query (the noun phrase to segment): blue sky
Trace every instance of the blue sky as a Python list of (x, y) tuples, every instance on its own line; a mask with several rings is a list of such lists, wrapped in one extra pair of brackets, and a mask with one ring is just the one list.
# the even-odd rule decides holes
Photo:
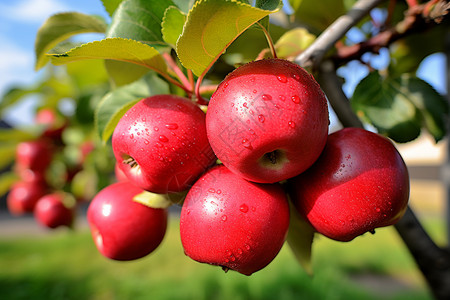
[[(109, 19), (100, 0), (1, 0), (0, 6), (0, 95), (4, 94), (12, 85), (26, 85), (35, 81), (41, 73), (34, 71), (34, 40), (38, 29), (48, 17), (57, 12), (77, 11), (88, 14), (97, 14)], [(442, 94), (446, 94), (445, 67), (446, 62), (444, 54), (436, 54), (426, 60), (419, 69), (418, 75), (434, 86), (436, 90)], [(7, 120), (12, 123), (30, 125), (34, 102), (30, 100), (22, 104), (11, 112)], [(344, 88), (347, 94), (351, 94), (354, 87), (365, 74), (360, 65), (356, 64), (351, 64), (339, 74), (345, 76), (347, 81)], [(373, 59), (381, 64), (385, 61), (384, 53)]]

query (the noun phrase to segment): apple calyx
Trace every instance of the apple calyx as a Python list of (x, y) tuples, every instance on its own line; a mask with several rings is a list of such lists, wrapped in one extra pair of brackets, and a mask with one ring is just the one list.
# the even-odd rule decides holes
[(270, 168), (276, 169), (280, 168), (280, 166), (287, 162), (285, 151), (278, 149), (275, 150), (270, 152), (265, 153), (259, 160), (260, 164), (265, 167)]
[(124, 155), (122, 163), (128, 165), (132, 168), (140, 167), (139, 166), (139, 165), (136, 160), (132, 157), (128, 155)]

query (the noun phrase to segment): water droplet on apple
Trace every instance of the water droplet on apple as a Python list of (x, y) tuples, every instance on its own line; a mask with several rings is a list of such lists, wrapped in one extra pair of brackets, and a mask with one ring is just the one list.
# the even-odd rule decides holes
[(227, 216), (225, 215), (224, 215), (221, 217), (222, 221), (226, 221), (227, 220)]
[(291, 99), (294, 103), (299, 104), (300, 102), (300, 97), (297, 95), (295, 95), (291, 97)]
[(218, 194), (221, 194), (222, 191), (219, 189), (215, 192)]
[(249, 251), (251, 249), (250, 245), (246, 244), (244, 246), (247, 251)]
[(166, 124), (165, 126), (167, 129), (174, 130), (178, 128), (178, 124), (174, 123), (168, 123), (170, 124)]
[(289, 121), (288, 123), (289, 127), (294, 128), (295, 128), (295, 122), (293, 121)]
[(240, 255), (243, 253), (243, 250), (240, 248), (237, 249), (237, 254)]
[(285, 101), (286, 97), (283, 95), (279, 95), (279, 98), (281, 101)]
[(272, 96), (268, 95), (269, 94), (264, 94), (263, 96), (262, 94), (262, 98), (265, 102), (266, 101), (272, 100)]
[(169, 140), (166, 136), (162, 135), (160, 135), (159, 138), (160, 141), (163, 142), (168, 142)]
[(211, 193), (215, 193), (215, 189), (213, 188), (211, 188), (207, 190)]
[(129, 137), (131, 138), (129, 139), (133, 139), (134, 138), (134, 134), (132, 132)]
[(158, 127), (154, 127), (154, 131), (158, 131), (160, 129)]
[(264, 114), (263, 116), (262, 114), (258, 116), (258, 118), (259, 122), (264, 123), (265, 119)]
[(300, 81), (300, 76), (297, 74), (293, 74), (292, 76), (296, 81)]
[(242, 204), (239, 209), (240, 209), (241, 212), (246, 213), (247, 213), (249, 209), (247, 205), (246, 204)]
[(375, 212), (380, 212), (381, 210), (381, 209), (377, 207), (375, 210), (377, 211)]
[(247, 103), (248, 102), (244, 102), (243, 105), (243, 107), (248, 108)]
[(253, 147), (248, 139), (244, 138), (242, 141), (243, 146), (248, 149), (252, 150), (253, 148)]
[(155, 145), (157, 146), (155, 147), (161, 148), (164, 146), (160, 143), (158, 142), (157, 141)]
[(287, 82), (287, 77), (284, 75), (278, 75), (277, 78), (280, 82), (285, 83)]
[(255, 93), (256, 95), (257, 91), (256, 88), (255, 90), (254, 88), (253, 93)]
[(146, 139), (144, 139), (144, 144), (148, 145), (149, 143), (150, 142)]

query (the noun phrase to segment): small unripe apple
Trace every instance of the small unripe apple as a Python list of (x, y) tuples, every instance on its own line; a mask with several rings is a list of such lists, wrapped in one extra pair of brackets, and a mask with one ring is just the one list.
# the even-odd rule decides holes
[(278, 182), (295, 176), (307, 169), (319, 156), (326, 142), (329, 123), (327, 101), (320, 87), (313, 77), (298, 65), (283, 59), (265, 59), (251, 62), (236, 69), (225, 77), (212, 96), (208, 107), (206, 121), (209, 141), (218, 159), (233, 172), (251, 181), (265, 183)]
[(266, 266), (275, 258), (285, 241), (289, 223), (289, 208), (285, 193), (280, 184), (262, 184), (250, 182), (231, 172), (225, 166), (221, 165), (209, 170), (197, 181), (189, 191), (183, 205), (180, 220), (180, 231), (182, 244), (186, 255), (199, 262), (221, 266), (226, 270), (231, 269), (246, 275), (250, 275)]
[(195, 103), (185, 98), (173, 95), (156, 95), (140, 101), (129, 110), (125, 114), (120, 120), (114, 131), (112, 138), (112, 147), (120, 168), (132, 182), (143, 189), (156, 193), (180, 192), (187, 189), (216, 159), (210, 146), (206, 135), (205, 114)]
[(87, 216), (93, 238), (99, 252), (106, 257), (111, 259), (120, 261), (133, 260), (144, 257), (154, 251), (161, 243), (165, 234), (167, 225), (167, 210), (152, 208), (132, 200), (137, 195), (145, 191), (128, 182), (119, 182), (108, 186), (101, 190), (94, 198), (90, 204), (88, 209)]
[(366, 232), (373, 232), (375, 228), (393, 225), (403, 216), (407, 206), (409, 195), (409, 178), (407, 168), (401, 156), (391, 141), (375, 133), (357, 128), (345, 128), (330, 135), (324, 150), (319, 158), (313, 166), (303, 173), (289, 181), (292, 192), (292, 200), (299, 213), (320, 233), (332, 239), (340, 241), (349, 241)]
[(18, 143), (16, 150), (16, 157), (15, 166), (18, 172), (28, 169), (38, 172), (44, 173), (50, 164), (53, 156), (53, 149), (51, 144), (46, 140), (41, 140), (29, 141)]
[(38, 200), (35, 207), (34, 211), (34, 215), (38, 223), (45, 227), (53, 229), (58, 227), (63, 226), (71, 227), (73, 223), (75, 216), (75, 206), (76, 202), (74, 198), (70, 195), (66, 193), (60, 192), (56, 192), (49, 194), (45, 195)]
[(42, 182), (38, 180), (36, 181), (20, 181), (15, 183), (11, 188), (7, 196), (7, 205), (8, 209), (11, 214), (19, 216), (28, 213), (32, 213), (38, 200), (47, 193), (47, 185), (42, 183)]

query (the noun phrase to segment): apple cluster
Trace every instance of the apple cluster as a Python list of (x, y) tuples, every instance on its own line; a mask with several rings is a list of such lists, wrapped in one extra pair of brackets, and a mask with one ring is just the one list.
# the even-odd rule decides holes
[(12, 186), (7, 196), (7, 206), (10, 213), (15, 216), (21, 216), (27, 214), (33, 214), (37, 222), (44, 227), (53, 229), (62, 226), (72, 226), (75, 215), (75, 201), (71, 195), (65, 192), (54, 190), (47, 179), (47, 173), (54, 156), (60, 149), (62, 141), (61, 137), (66, 124), (60, 122), (57, 118), (56, 114), (53, 110), (45, 108), (37, 112), (36, 119), (36, 124), (45, 128), (36, 139), (20, 142), (16, 148), (15, 160), (13, 168), (19, 179)]
[[(366, 232), (372, 232), (375, 228), (394, 224), (404, 214), (409, 196), (409, 180), (407, 168), (392, 142), (378, 134), (357, 128), (345, 128), (329, 135), (329, 120), (327, 100), (319, 85), (310, 74), (296, 64), (282, 59), (265, 59), (251, 62), (236, 69), (225, 77), (211, 97), (205, 113), (194, 101), (174, 95), (155, 95), (141, 100), (125, 113), (118, 123), (112, 137), (112, 147), (117, 162), (116, 173), (122, 180), (103, 189), (93, 200), (87, 213), (94, 240), (100, 252), (107, 257), (118, 260), (136, 259), (151, 253), (162, 241), (167, 226), (167, 209), (148, 206), (132, 200), (143, 192), (162, 195), (182, 206), (180, 218), (180, 235), (185, 254), (196, 261), (218, 266), (249, 275), (267, 266), (278, 254), (286, 239), (291, 217), (290, 207), (308, 222), (316, 232), (338, 241), (349, 241)], [(173, 200), (181, 193), (185, 193), (184, 201)]]

